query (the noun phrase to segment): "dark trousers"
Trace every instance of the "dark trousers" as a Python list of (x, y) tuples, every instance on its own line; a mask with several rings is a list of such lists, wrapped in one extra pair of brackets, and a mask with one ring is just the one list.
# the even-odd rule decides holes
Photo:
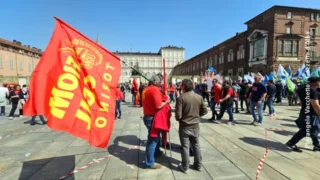
[(234, 100), (236, 101), (233, 101), (235, 106), (234, 112), (239, 112), (238, 105), (238, 100)]
[(202, 95), (202, 96), (205, 101), (206, 99), (209, 105), (210, 100), (209, 102), (209, 93), (207, 92), (203, 92)]
[(223, 116), (225, 112), (226, 110), (229, 116), (229, 120), (230, 122), (234, 121), (232, 107), (233, 106), (229, 107), (220, 106), (220, 112), (218, 117), (218, 121), (219, 119), (220, 121)]
[(5, 116), (5, 106), (1, 106), (0, 117), (1, 115)]
[[(46, 124), (46, 122), (43, 115), (39, 115), (39, 117), (43, 124)], [(35, 124), (35, 120), (36, 116), (33, 116), (30, 122), (30, 124)]]
[(119, 99), (117, 100), (116, 101), (116, 112), (115, 113), (116, 117), (121, 117), (121, 113), (122, 115), (121, 110), (121, 100)]
[(276, 95), (276, 99), (277, 97), (276, 103), (281, 103), (282, 101), (282, 96), (281, 92), (277, 92)]
[(171, 94), (169, 94), (170, 99), (170, 103), (173, 102), (175, 103), (174, 94), (169, 93)]
[[(16, 110), (18, 106), (18, 104), (14, 103), (12, 103), (12, 108), (10, 112), (9, 117), (13, 117)], [(19, 110), (19, 114), (22, 115), (23, 115), (22, 110), (23, 109)]]
[[(298, 143), (302, 138), (306, 137), (306, 128), (304, 128), (306, 127), (302, 128), (288, 141), (293, 145), (294, 145)], [(312, 140), (314, 146), (315, 146), (319, 147), (319, 142), (318, 138), (319, 130), (318, 130), (313, 127), (312, 127), (310, 131), (310, 136)]]
[(210, 104), (211, 109), (212, 113), (212, 118), (214, 121), (217, 117), (218, 119), (218, 114), (215, 108), (216, 108), (216, 104), (213, 99)]
[(241, 110), (244, 110), (243, 103), (245, 103), (247, 111), (248, 113), (249, 111), (249, 103), (247, 101), (246, 96), (242, 95), (240, 97), (240, 104)]
[(180, 142), (182, 147), (181, 156), (182, 161), (182, 165), (185, 170), (189, 170), (189, 166), (190, 160), (189, 161), (190, 146), (193, 151), (194, 159), (194, 166), (199, 167), (201, 166), (202, 157), (201, 156), (200, 146), (199, 139), (199, 135), (200, 127), (193, 128), (181, 127), (180, 125), (179, 130), (179, 134)]

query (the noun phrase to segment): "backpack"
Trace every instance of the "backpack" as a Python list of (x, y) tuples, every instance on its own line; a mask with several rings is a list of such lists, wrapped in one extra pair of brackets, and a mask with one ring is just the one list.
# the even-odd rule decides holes
[(231, 98), (234, 100), (232, 101), (237, 101), (239, 97), (238, 93), (234, 90), (233, 91), (233, 92), (231, 96)]

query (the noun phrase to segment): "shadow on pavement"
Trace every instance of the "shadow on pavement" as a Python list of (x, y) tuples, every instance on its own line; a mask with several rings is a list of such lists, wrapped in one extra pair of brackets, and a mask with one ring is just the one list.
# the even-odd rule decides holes
[[(30, 161), (23, 162), (23, 164), (21, 172), (19, 178), (19, 180), (39, 180), (41, 179), (45, 180), (54, 179), (58, 179), (61, 177), (66, 175), (70, 172), (74, 170), (75, 164), (75, 156), (71, 155), (73, 156), (66, 156), (51, 158), (34, 160)], [(73, 180), (75, 179), (73, 175), (71, 175), (65, 179), (69, 180)]]
[[(239, 139), (248, 144), (249, 144), (261, 147), (266, 147), (266, 140), (264, 139), (248, 137), (243, 137), (245, 138), (239, 138)], [(270, 150), (275, 150), (285, 152), (291, 152), (285, 145), (279, 142), (276, 142), (268, 140), (268, 146)]]
[[(131, 148), (131, 146), (135, 146), (144, 141), (140, 140), (141, 139), (134, 135), (126, 135), (124, 136), (118, 136), (113, 142), (114, 144), (108, 146), (108, 149), (107, 147), (109, 153), (123, 161), (128, 165), (133, 165), (140, 168), (145, 169), (146, 167), (142, 161), (140, 160), (144, 158), (145, 150), (134, 149), (128, 150), (128, 148), (126, 147), (121, 146), (120, 143), (128, 144)], [(173, 164), (178, 164), (181, 162), (173, 158), (172, 159), (169, 157), (171, 152), (167, 151), (168, 158), (164, 155), (161, 156), (157, 158), (156, 159), (155, 161), (164, 166), (170, 169), (179, 171), (178, 168), (173, 167), (175, 166), (170, 166), (169, 162)], [(141, 146), (145, 146), (145, 141), (144, 142)], [(120, 154), (114, 154), (112, 153), (116, 152)], [(118, 152), (122, 152), (120, 151), (126, 151), (122, 153)], [(139, 156), (143, 156), (144, 157), (139, 157)]]
[(297, 128), (297, 125), (293, 124), (281, 124), (281, 126), (293, 127)]
[(293, 136), (295, 133), (296, 132), (284, 131), (270, 130), (267, 131), (272, 131), (276, 134), (287, 136)]

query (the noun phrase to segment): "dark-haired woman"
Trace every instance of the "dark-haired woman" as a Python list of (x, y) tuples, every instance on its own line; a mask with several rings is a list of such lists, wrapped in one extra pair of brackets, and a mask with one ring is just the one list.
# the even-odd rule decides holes
[[(15, 112), (18, 106), (21, 101), (19, 100), (24, 100), (24, 96), (22, 90), (21, 92), (21, 88), (20, 85), (16, 85), (14, 89), (14, 90), (9, 93), (9, 97), (11, 101), (12, 105), (12, 108), (9, 115), (9, 119), (12, 120)], [(21, 108), (19, 112), (21, 118), (22, 115), (23, 117), (23, 113)]]

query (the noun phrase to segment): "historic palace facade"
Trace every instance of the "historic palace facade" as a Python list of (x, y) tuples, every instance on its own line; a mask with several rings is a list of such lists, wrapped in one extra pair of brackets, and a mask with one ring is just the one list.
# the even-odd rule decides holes
[(250, 72), (258, 72), (266, 74), (277, 70), (279, 64), (287, 68), (290, 64), (294, 72), (306, 60), (305, 55), (306, 54), (305, 45), (306, 39), (310, 40), (311, 52), (311, 62), (312, 66), (319, 66), (320, 58), (320, 9), (315, 9), (281, 6), (274, 6), (246, 22), (247, 30), (243, 32), (237, 33), (229, 39), (207, 50), (176, 66), (173, 71), (173, 77), (180, 78), (201, 77), (209, 66), (213, 66), (220, 74), (234, 77), (241, 76), (245, 73)]
[(161, 47), (157, 53), (148, 52), (150, 53), (134, 52), (113, 52), (123, 61), (128, 65), (127, 67), (123, 62), (122, 67), (122, 73), (119, 82), (124, 83), (129, 82), (132, 78), (132, 74), (133, 70), (129, 66), (133, 67), (138, 68), (142, 74), (148, 78), (153, 74), (162, 73), (163, 75), (163, 65), (162, 60), (165, 59), (166, 63), (166, 72), (169, 76), (174, 67), (184, 61), (184, 48), (180, 47), (172, 46), (168, 46), (164, 47)]
[(18, 41), (14, 40), (12, 42), (4, 39), (0, 39), (0, 82), (7, 83), (17, 83), (21, 85), (28, 84), (30, 80), (31, 75), (39, 60), (43, 52), (39, 49), (34, 47), (30, 47), (30, 45), (22, 45), (22, 43)]

